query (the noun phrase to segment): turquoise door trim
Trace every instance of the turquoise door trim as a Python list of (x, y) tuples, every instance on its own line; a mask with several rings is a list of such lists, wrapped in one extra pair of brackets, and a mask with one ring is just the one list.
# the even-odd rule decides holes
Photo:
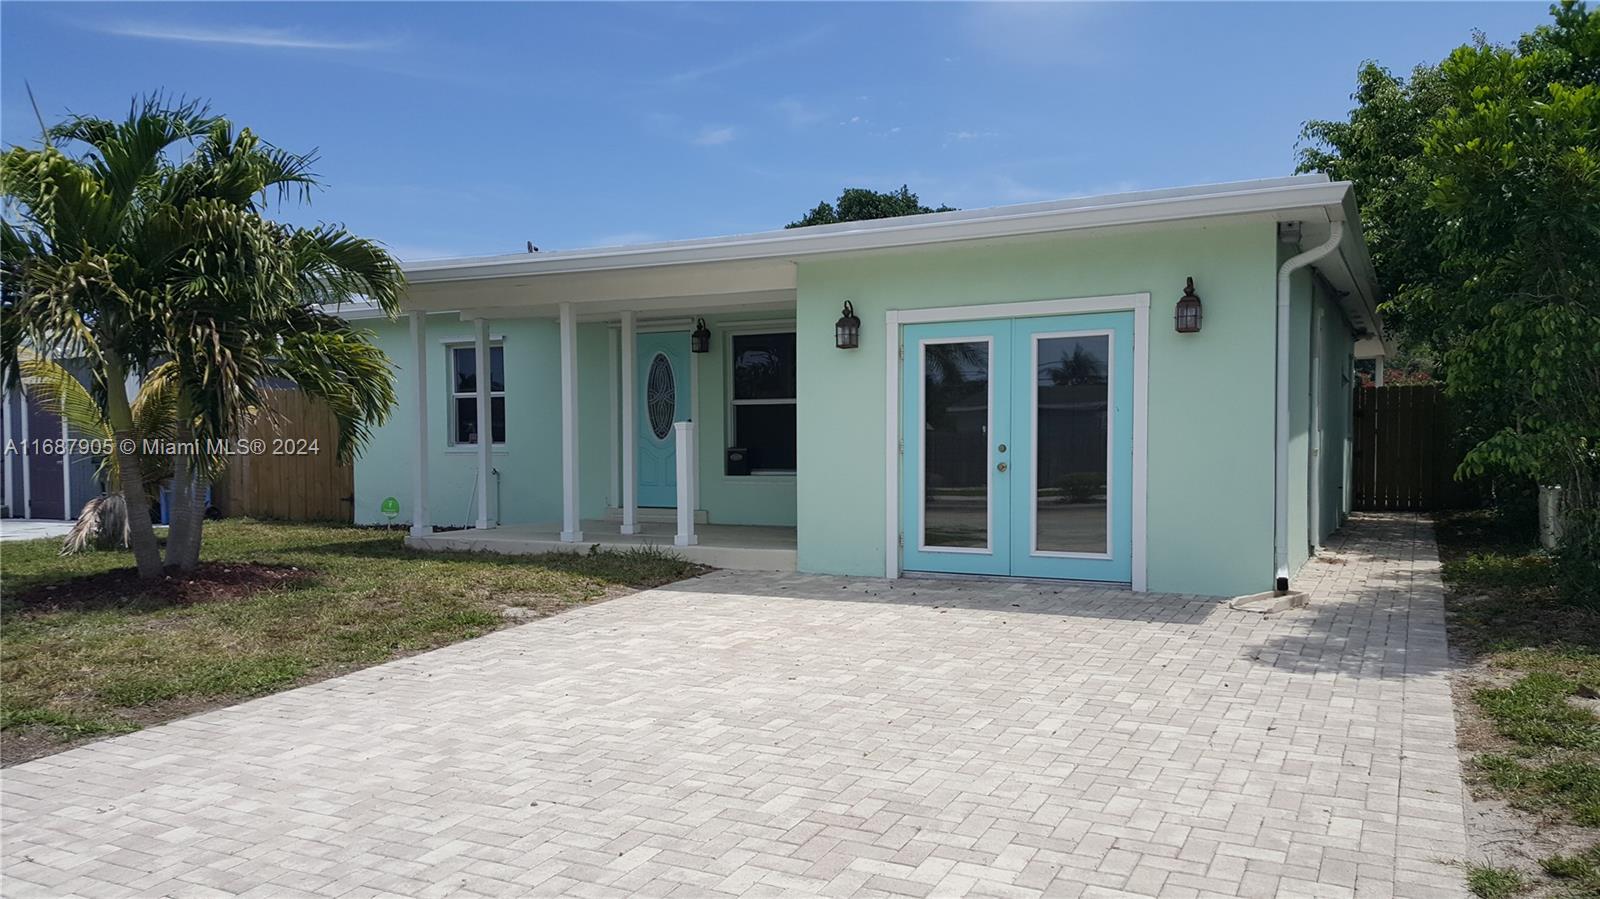
[(636, 413), (637, 417), (636, 488), (637, 504), (642, 507), (676, 507), (677, 498), (675, 438), (671, 422), (689, 420), (691, 408), (690, 334), (686, 331), (640, 333), (636, 338)]
[[(940, 323), (910, 326), (905, 329), (904, 394), (902, 432), (905, 436), (904, 488), (902, 492), (903, 564), (909, 570), (1000, 575), (1009, 574), (1010, 493), (1004, 473), (997, 470), (1010, 423), (1002, 364), (1009, 358), (1010, 322), (1002, 320)], [(936, 387), (946, 396), (934, 399), (930, 416), (929, 392)]]
[[(1130, 583), (1132, 578), (1133, 350), (1134, 314), (1123, 312), (1013, 319), (1011, 372), (1013, 457), (1011, 575), (1019, 576)], [(1079, 453), (1089, 449), (1091, 462), (1074, 465), (1066, 458), (1071, 440), (1059, 432), (1060, 426), (1105, 430), (1105, 453), (1091, 452), (1098, 447), (1073, 447)], [(1097, 544), (1080, 522), (1100, 518), (1105, 533)], [(1065, 462), (1075, 473), (1040, 478), (1050, 462)], [(1055, 429), (1041, 429), (1041, 414), (1068, 417)], [(1044, 399), (1048, 392), (1065, 392), (1068, 396)], [(1103, 484), (1093, 484), (1096, 475), (1103, 476)], [(1109, 359), (1098, 358), (1102, 346)]]
[(1134, 313), (1112, 312), (913, 324), (904, 325), (900, 415), (904, 447), (901, 469), (901, 568), (912, 571), (1001, 575), (1127, 583), (1133, 579)]

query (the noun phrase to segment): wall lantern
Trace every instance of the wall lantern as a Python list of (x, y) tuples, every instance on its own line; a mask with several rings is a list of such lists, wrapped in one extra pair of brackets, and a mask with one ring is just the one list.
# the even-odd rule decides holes
[(854, 313), (853, 306), (850, 301), (845, 301), (841, 316), (836, 323), (836, 347), (843, 349), (853, 349), (859, 346), (860, 320)]
[(1201, 331), (1202, 315), (1202, 306), (1201, 299), (1196, 295), (1192, 277), (1188, 277), (1184, 290), (1184, 294), (1177, 303), (1174, 316), (1175, 328), (1178, 333), (1195, 333)]
[(691, 336), (691, 349), (693, 353), (700, 354), (708, 353), (710, 349), (711, 334), (703, 318), (699, 318), (696, 323), (696, 327)]

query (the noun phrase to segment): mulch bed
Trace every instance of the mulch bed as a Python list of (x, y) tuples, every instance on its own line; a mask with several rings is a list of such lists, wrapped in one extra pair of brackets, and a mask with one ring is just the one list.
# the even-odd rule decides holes
[(117, 608), (154, 601), (162, 606), (178, 606), (243, 599), (271, 590), (289, 586), (311, 575), (307, 570), (293, 566), (213, 562), (202, 564), (190, 572), (171, 571), (158, 581), (141, 581), (135, 568), (119, 569), (28, 589), (6, 599), (10, 610), (24, 612), (51, 612), (72, 609), (83, 610)]

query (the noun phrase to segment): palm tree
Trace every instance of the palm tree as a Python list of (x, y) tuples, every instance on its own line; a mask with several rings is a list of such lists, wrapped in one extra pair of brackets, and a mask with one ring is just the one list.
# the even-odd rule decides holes
[(153, 368), (158, 325), (172, 281), (171, 262), (196, 235), (183, 233), (172, 211), (154, 200), (154, 189), (168, 165), (168, 149), (209, 129), (212, 120), (202, 105), (155, 96), (133, 103), (125, 122), (98, 124), (96, 150), (74, 158), (57, 149), (48, 130), (39, 150), (12, 146), (0, 160), (0, 183), (7, 213), (0, 225), (0, 363), (8, 380), (16, 379), (19, 353), (26, 345), (45, 357), (83, 359), (92, 371), (94, 393), (115, 438), (113, 455), (130, 522), (129, 541), (141, 578), (161, 575), (160, 549), (149, 521), (149, 500), (141, 488), (143, 463), (126, 384)]
[[(394, 404), (392, 368), (386, 356), (343, 320), (324, 311), (359, 294), (393, 315), (404, 283), (398, 263), (376, 243), (356, 237), (338, 226), (292, 227), (265, 219), (263, 205), (274, 190), (281, 201), (296, 196), (304, 201), (317, 182), (310, 170), (314, 157), (287, 153), (262, 141), (246, 128), (236, 133), (226, 120), (217, 120), (168, 183), (167, 203), (200, 220), (220, 222), (213, 230), (221, 237), (190, 254), (188, 279), (171, 304), (161, 349), (176, 364), (179, 386), (178, 438), (224, 439), (242, 432), (267, 404), (267, 384), (284, 381), (328, 404), (340, 427), (338, 453), (350, 459)], [(215, 453), (179, 456), (174, 473), (173, 523), (168, 542), (168, 564), (187, 570), (197, 564), (204, 519), (204, 485), (219, 473), (227, 458)]]
[[(130, 539), (142, 577), (159, 576), (162, 567), (143, 490), (132, 489), (141, 460), (124, 383), (130, 373), (147, 374), (165, 364), (175, 392), (174, 437), (210, 448), (237, 434), (264, 410), (269, 381), (280, 378), (327, 402), (340, 422), (339, 454), (352, 456), (393, 404), (392, 366), (366, 335), (323, 309), (362, 294), (393, 315), (404, 282), (397, 262), (378, 245), (330, 224), (300, 229), (264, 217), (268, 195), (310, 197), (313, 157), (286, 153), (190, 103), (169, 104), (159, 95), (134, 104), (124, 122), (77, 116), (48, 131), (42, 150), (11, 149), (4, 159), (5, 197), (20, 212), (17, 226), (7, 220), (3, 234), (5, 315), (0, 349), (7, 372), (15, 371), (24, 342), (46, 356), (87, 358), (94, 369), (95, 392), (117, 437), (116, 461), (128, 511)], [(186, 570), (197, 564), (203, 523), (203, 485), (225, 466), (225, 455), (211, 450), (175, 455), (173, 525), (168, 537), (167, 563)], [(69, 157), (52, 145), (57, 139), (88, 147), (79, 157)], [(187, 142), (190, 155), (173, 160), (171, 148)]]

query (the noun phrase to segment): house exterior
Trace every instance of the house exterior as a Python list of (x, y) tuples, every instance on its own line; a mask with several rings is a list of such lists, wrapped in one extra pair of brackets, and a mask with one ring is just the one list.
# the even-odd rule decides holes
[[(45, 409), (19, 386), (4, 390), (0, 397), (0, 439), (3, 443), (3, 471), (0, 475), (0, 517), (9, 518), (59, 521), (76, 519), (83, 506), (102, 492), (95, 458), (78, 450), (84, 448), (75, 433), (66, 428), (62, 419)], [(87, 377), (79, 371), (80, 380)]]
[[(357, 522), (410, 522), (413, 546), (518, 551), (657, 543), (718, 565), (891, 578), (921, 572), (1102, 581), (1150, 591), (1235, 595), (1282, 587), (1349, 511), (1353, 359), (1385, 353), (1371, 268), (1349, 184), (1308, 176), (1133, 193), (649, 245), (435, 261), (410, 265), (401, 321), (371, 318), (377, 341), (399, 367), (400, 404), (355, 469)], [(1198, 331), (1179, 333), (1174, 311), (1189, 278), (1203, 307)], [(859, 319), (858, 346), (844, 349), (838, 329)]]

